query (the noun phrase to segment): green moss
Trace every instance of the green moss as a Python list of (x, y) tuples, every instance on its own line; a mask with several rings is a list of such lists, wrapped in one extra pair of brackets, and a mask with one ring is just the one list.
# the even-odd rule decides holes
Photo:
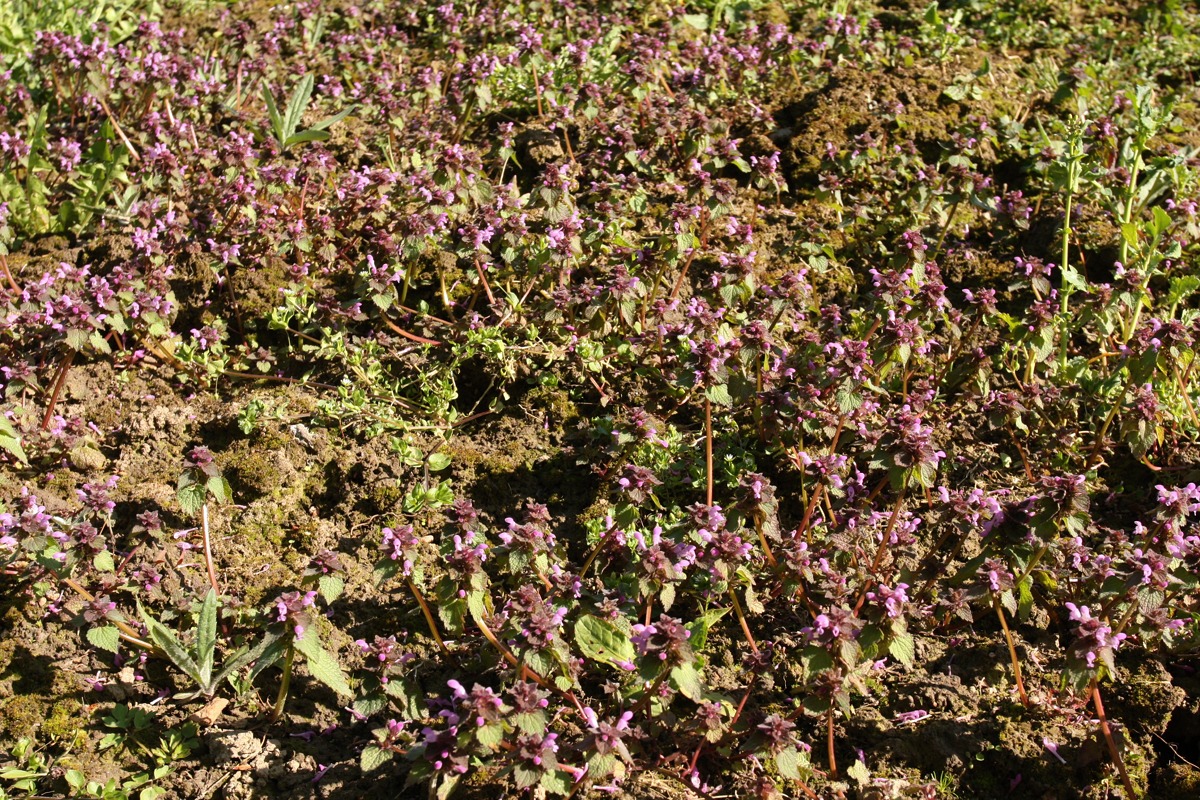
[(539, 387), (526, 394), (525, 401), (532, 409), (541, 410), (547, 413), (553, 425), (561, 428), (577, 421), (580, 417), (579, 410), (565, 390), (551, 387)]
[(379, 482), (368, 489), (368, 497), (379, 511), (389, 511), (404, 498), (404, 492), (398, 484), (390, 482)]
[(87, 735), (84, 730), (88, 722), (82, 711), (82, 706), (79, 701), (71, 699), (63, 699), (54, 703), (42, 724), (41, 730), (43, 735), (63, 743), (70, 748), (76, 748), (82, 746), (87, 740)]
[(46, 704), (44, 696), (33, 694), (22, 694), (0, 701), (0, 741), (14, 742), (17, 737), (29, 735), (40, 728), (44, 715)]
[(240, 441), (234, 444), (223, 456), (223, 462), (229, 478), (238, 492), (251, 492), (256, 496), (270, 495), (277, 496), (285, 489), (282, 473), (276, 451), (283, 446), (282, 442), (260, 440), (256, 442)]

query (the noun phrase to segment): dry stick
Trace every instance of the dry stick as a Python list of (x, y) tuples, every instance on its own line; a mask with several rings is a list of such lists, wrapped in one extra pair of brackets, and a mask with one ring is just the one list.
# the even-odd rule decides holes
[(1003, 630), (1014, 669), (1015, 678), (1021, 701), (1025, 708), (1031, 708), (1032, 704), (1025, 690), (1021, 668), (1015, 644), (1000, 603), (998, 595), (992, 593), (993, 605)]
[(588, 570), (606, 543), (608, 536), (607, 530), (600, 538), (587, 557), (579, 575), (580, 581), (585, 576)]
[(441, 637), (431, 611), (425, 599), (412, 580), (408, 578), (407, 583), (410, 590), (416, 598), (429, 627), (431, 634), (437, 643), (440, 649), (444, 653), (449, 653), (448, 649)]
[(41, 430), (47, 431), (53, 418), (53, 413), (64, 386), (67, 374), (75, 356), (76, 351), (72, 349), (68, 351), (60, 365), (54, 383), (52, 393), (41, 423)]
[[(669, 298), (669, 302), (674, 302), (678, 297), (690, 266), (700, 249), (707, 247), (708, 231), (710, 216), (706, 208), (701, 211), (701, 225), (698, 245), (691, 248)], [(651, 300), (656, 299), (658, 284), (657, 276), (650, 295)]]
[(211, 587), (215, 593), (220, 594), (217, 581), (211, 549), (211, 541), (209, 525), (209, 519), (207, 503), (202, 504), (202, 530), (204, 557), (208, 576)]
[(1127, 772), (1111, 731), (1104, 709), (1097, 681), (1094, 677), (1091, 682), (1091, 694), (1093, 702), (1107, 746), (1114, 761), (1123, 784), (1126, 795), (1129, 800), (1134, 800), (1138, 796)]

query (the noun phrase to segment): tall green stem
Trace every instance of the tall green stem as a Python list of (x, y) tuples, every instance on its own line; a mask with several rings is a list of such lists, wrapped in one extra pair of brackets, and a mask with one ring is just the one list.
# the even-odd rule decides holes
[(289, 691), (293, 668), (295, 652), (294, 643), (289, 643), (286, 653), (283, 669), (283, 675), (278, 695), (269, 720), (274, 723), (281, 718)]

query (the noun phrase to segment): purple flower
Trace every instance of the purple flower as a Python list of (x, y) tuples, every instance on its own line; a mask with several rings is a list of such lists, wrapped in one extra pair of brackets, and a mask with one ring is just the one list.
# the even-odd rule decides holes
[(1113, 632), (1112, 628), (1100, 619), (1093, 617), (1088, 606), (1079, 606), (1068, 601), (1065, 605), (1069, 611), (1071, 619), (1079, 623), (1076, 629), (1077, 639), (1072, 644), (1069, 652), (1071, 657), (1083, 661), (1090, 670), (1098, 661), (1110, 671), (1114, 671), (1113, 654), (1126, 638), (1126, 634)]
[(310, 591), (303, 594), (297, 591), (282, 593), (273, 603), (276, 613), (276, 622), (290, 625), (297, 640), (302, 638), (311, 619), (308, 609), (313, 606), (317, 595), (317, 591)]

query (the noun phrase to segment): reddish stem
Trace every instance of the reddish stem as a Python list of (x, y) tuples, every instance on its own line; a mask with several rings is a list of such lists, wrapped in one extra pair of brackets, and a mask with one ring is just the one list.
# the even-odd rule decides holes
[(1093, 702), (1107, 746), (1119, 773), (1128, 800), (1135, 800), (1138, 795), (1127, 772), (1106, 716), (1097, 681), (1093, 678), (1091, 682), (1091, 694)]
[(41, 430), (48, 430), (54, 414), (54, 410), (62, 392), (67, 374), (75, 356), (75, 350), (69, 350), (60, 365), (55, 379), (51, 396), (41, 424)]

